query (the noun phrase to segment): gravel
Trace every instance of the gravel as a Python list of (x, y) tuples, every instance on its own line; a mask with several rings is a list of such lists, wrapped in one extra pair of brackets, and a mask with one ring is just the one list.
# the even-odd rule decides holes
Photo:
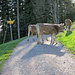
[[(36, 40), (36, 36), (34, 36), (35, 41), (32, 40), (32, 37), (28, 38), (31, 40), (27, 41), (27, 39), (26, 39), (19, 43), (15, 49), (14, 50), (12, 54), (9, 58), (5, 63), (5, 65), (1, 74), (2, 75), (75, 75), (75, 59), (72, 59), (70, 54), (68, 52), (67, 54), (65, 50), (63, 50), (63, 46), (60, 44), (55, 45), (51, 46), (50, 44), (50, 40), (51, 38), (52, 37), (48, 36), (49, 41), (47, 41), (45, 40), (44, 43), (43, 45), (39, 44), (37, 44)], [(45, 36), (44, 38), (45, 39)]]

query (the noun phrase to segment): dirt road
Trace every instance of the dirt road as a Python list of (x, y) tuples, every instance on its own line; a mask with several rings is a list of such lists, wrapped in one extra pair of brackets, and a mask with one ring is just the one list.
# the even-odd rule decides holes
[[(47, 40), (45, 40), (43, 45), (37, 44), (36, 40), (36, 36), (34, 36), (35, 40), (34, 42), (30, 36), (30, 40), (28, 43), (27, 39), (26, 39), (19, 43), (15, 49), (14, 50), (12, 54), (12, 56), (10, 56), (10, 57), (5, 63), (5, 65), (3, 71), (1, 75), (75, 75), (75, 59), (72, 59), (70, 54), (66, 53), (62, 48), (62, 45), (58, 44), (56, 45), (50, 46), (50, 41), (45, 41)], [(49, 40), (52, 38), (50, 37), (48, 37)]]

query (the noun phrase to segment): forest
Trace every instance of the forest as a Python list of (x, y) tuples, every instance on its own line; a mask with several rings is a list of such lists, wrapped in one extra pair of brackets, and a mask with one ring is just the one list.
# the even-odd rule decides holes
[[(21, 38), (25, 36), (27, 36), (28, 30), (28, 25), (32, 24), (41, 23), (54, 23), (58, 24), (60, 23), (64, 23), (65, 19), (71, 19), (73, 23), (74, 20), (75, 22), (75, 3), (72, 2), (72, 0), (18, 0), (19, 2), (19, 18), (20, 34), (20, 38)], [(17, 0), (0, 0), (0, 44), (10, 41), (11, 41), (10, 28), (10, 25), (6, 23), (8, 22), (6, 21), (9, 21), (9, 17), (12, 19), (10, 20), (14, 20), (14, 22), (11, 26), (12, 26), (12, 30), (13, 40), (18, 39), (18, 33), (17, 18)], [(5, 34), (6, 32), (6, 36)]]

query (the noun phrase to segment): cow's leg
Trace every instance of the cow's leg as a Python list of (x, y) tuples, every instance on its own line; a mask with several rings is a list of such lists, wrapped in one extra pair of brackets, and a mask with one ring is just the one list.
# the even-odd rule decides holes
[(51, 37), (51, 43), (49, 44), (52, 44), (52, 34)]
[(28, 40), (26, 41), (29, 41), (30, 31), (30, 27), (28, 27)]
[(42, 40), (43, 41), (44, 41), (43, 37)]
[(39, 44), (39, 34), (40, 36), (39, 32), (40, 34), (39, 27), (39, 26), (38, 23), (36, 29), (37, 33), (36, 31), (37, 39), (37, 44)]
[(53, 37), (56, 44), (57, 44), (56, 37), (55, 33), (54, 35), (53, 33)]
[(51, 35), (51, 45), (55, 44), (54, 43), (54, 41), (57, 45), (56, 36), (54, 33)]
[(43, 44), (43, 39), (42, 41), (43, 37), (43, 34), (41, 34), (40, 37), (40, 43)]
[(45, 36), (47, 41), (48, 41), (46, 34)]
[(66, 29), (68, 32), (68, 24), (66, 24)]
[(69, 30), (69, 26), (67, 26), (67, 33)]
[(68, 24), (66, 24), (66, 30), (68, 30)]
[[(46, 40), (48, 41), (46, 34), (45, 36)], [(44, 38), (42, 38), (42, 41), (44, 41)]]
[(39, 44), (39, 35), (40, 34), (36, 33), (37, 37), (37, 44)]
[(66, 31), (67, 29), (67, 23), (66, 25)]
[(71, 28), (70, 24), (68, 28), (69, 28), (69, 32)]
[(51, 45), (53, 45), (54, 41), (53, 42), (54, 38), (53, 40), (53, 35), (51, 35)]
[(31, 34), (33, 41), (35, 41), (33, 37), (33, 33)]
[(42, 38), (42, 41), (44, 41), (44, 38)]
[(44, 38), (42, 38), (42, 41), (44, 41)]
[(67, 33), (70, 29), (69, 28), (69, 27), (68, 23), (66, 26)]

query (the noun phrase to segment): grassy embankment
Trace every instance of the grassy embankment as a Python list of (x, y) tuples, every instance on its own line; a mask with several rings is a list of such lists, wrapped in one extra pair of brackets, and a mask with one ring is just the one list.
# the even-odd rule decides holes
[(1, 73), (4, 63), (9, 57), (13, 51), (13, 50), (17, 45), (19, 42), (26, 38), (26, 37), (23, 38), (11, 41), (7, 43), (3, 44), (0, 45), (0, 73)]
[(73, 22), (72, 25), (71, 29), (73, 30), (69, 32), (65, 31), (63, 32), (65, 33), (61, 33), (56, 36), (58, 41), (62, 44), (63, 44), (66, 49), (67, 47), (67, 51), (70, 52), (75, 55), (75, 22)]

